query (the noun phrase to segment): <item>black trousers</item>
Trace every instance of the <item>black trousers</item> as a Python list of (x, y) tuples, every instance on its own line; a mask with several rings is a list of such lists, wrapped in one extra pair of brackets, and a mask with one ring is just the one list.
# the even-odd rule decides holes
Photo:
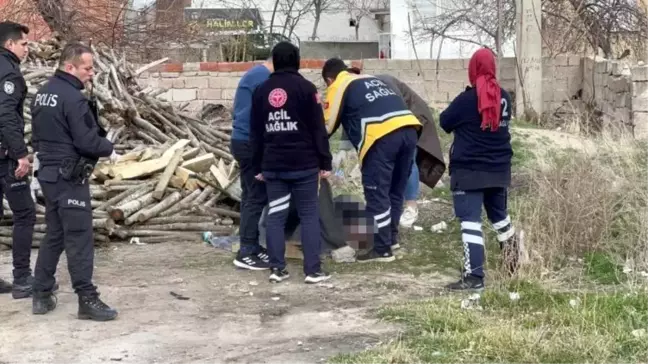
[(241, 186), (242, 191), (241, 200), (240, 242), (241, 243), (240, 252), (241, 255), (248, 255), (258, 253), (260, 249), (259, 240), (259, 222), (264, 208), (268, 200), (265, 183), (259, 181), (255, 179), (255, 174), (252, 167), (252, 151), (248, 141), (232, 140), (230, 148), (233, 156), (239, 165)]
[(40, 170), (38, 177), (46, 202), (46, 221), (47, 227), (45, 237), (41, 244), (35, 268), (35, 275), (34, 292), (51, 292), (55, 281), (54, 277), (61, 253), (65, 250), (68, 263), (68, 269), (75, 292), (80, 295), (92, 295), (96, 293), (96, 287), (92, 282), (94, 259), (94, 246), (90, 189), (88, 183), (76, 184), (64, 180), (58, 174), (58, 170), (48, 167)]
[(403, 208), (404, 194), (411, 170), (414, 154), (416, 149), (417, 137), (416, 129), (412, 127), (404, 127), (390, 133), (377, 140), (371, 147), (364, 158), (362, 166), (362, 180), (366, 202), (366, 211), (369, 217), (374, 219), (374, 249), (377, 253), (382, 254), (389, 251), (391, 246), (395, 244), (399, 232), (398, 227)]
[(318, 196), (319, 178), (317, 169), (314, 173), (297, 178), (266, 178), (267, 188), (270, 201), (267, 218), (266, 239), (270, 262), (272, 268), (284, 269), (286, 265), (285, 260), (285, 249), (286, 245), (285, 234), (285, 226), (289, 211), (290, 204), (294, 203), (299, 217), (301, 228), (301, 236), (304, 260), (304, 271), (305, 275), (313, 274), (319, 272), (321, 264), (319, 255), (321, 251), (321, 228), (319, 218), (319, 200)]
[(34, 226), (36, 218), (35, 205), (31, 195), (28, 177), (26, 176), (20, 179), (12, 178), (13, 172), (8, 174), (9, 164), (5, 161), (0, 163), (0, 201), (3, 193), (6, 197), (13, 215), (12, 247), (13, 263), (13, 276), (15, 281), (25, 279), (31, 275), (30, 258)]

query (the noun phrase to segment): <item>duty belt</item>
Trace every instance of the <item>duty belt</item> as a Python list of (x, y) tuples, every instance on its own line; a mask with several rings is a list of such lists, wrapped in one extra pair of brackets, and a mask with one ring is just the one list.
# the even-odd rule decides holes
[(94, 163), (89, 159), (82, 157), (77, 158), (67, 158), (63, 160), (59, 168), (59, 172), (65, 181), (66, 180), (72, 182), (76, 184), (84, 184), (88, 180), (92, 173), (94, 169)]

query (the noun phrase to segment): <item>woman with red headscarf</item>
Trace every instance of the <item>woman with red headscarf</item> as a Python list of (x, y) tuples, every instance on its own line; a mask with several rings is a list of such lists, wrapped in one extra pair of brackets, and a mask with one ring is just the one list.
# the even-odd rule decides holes
[(517, 267), (518, 242), (507, 209), (507, 189), (510, 184), (512, 151), (510, 140), (509, 124), (511, 119), (511, 98), (507, 91), (501, 88), (496, 78), (495, 58), (492, 51), (485, 47), (474, 53), (469, 64), (469, 80), (471, 85), (454, 99), (451, 103), (440, 115), (440, 124), (446, 133), (454, 133), (454, 138), (450, 151), (450, 162), (449, 169), (455, 214), (461, 222), (462, 238), (464, 249), (464, 270), (461, 280), (446, 287), (455, 290), (480, 290), (484, 288), (484, 240), (482, 232), (481, 214), (483, 205), (490, 221), (497, 232), (497, 236), (509, 272), (513, 273)]

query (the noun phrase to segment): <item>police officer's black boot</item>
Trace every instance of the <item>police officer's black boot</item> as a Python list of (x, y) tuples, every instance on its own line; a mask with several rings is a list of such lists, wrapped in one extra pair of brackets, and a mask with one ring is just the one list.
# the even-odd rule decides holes
[(107, 321), (115, 319), (118, 314), (116, 310), (112, 309), (99, 299), (99, 294), (95, 293), (93, 294), (87, 294), (79, 295), (79, 301), (78, 318), (84, 320)]
[(54, 310), (56, 306), (56, 302), (55, 298), (51, 292), (34, 292), (33, 295), (32, 309), (32, 313), (36, 315), (42, 315), (47, 313), (50, 311)]

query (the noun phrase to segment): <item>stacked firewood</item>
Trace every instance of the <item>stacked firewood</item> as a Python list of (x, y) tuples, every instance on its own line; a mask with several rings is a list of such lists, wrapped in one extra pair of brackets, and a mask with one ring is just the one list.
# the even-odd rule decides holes
[[(118, 56), (111, 48), (92, 47), (94, 52), (95, 77), (92, 86), (83, 91), (89, 95), (91, 91), (98, 101), (99, 119), (120, 156), (116, 162), (101, 159), (96, 166), (90, 182), (96, 243), (119, 241), (142, 243), (199, 239), (201, 231), (210, 231), (217, 235), (234, 233), (240, 215), (238, 211), (240, 196), (237, 167), (229, 151), (231, 126), (227, 110), (223, 106), (212, 107), (209, 120), (193, 117), (160, 97), (167, 89), (139, 86), (137, 78), (139, 74), (164, 63), (166, 58), (135, 69), (126, 60), (125, 55)], [(31, 118), (29, 105), (37, 91), (54, 73), (63, 44), (57, 39), (30, 44), (30, 53), (22, 68), (28, 88), (28, 94), (24, 109), (26, 142), (31, 152)], [(33, 245), (38, 246), (45, 233), (45, 205), (41, 190), (36, 190), (37, 216)], [(4, 219), (0, 223), (0, 245), (11, 245), (11, 212), (6, 200), (3, 200)], [(220, 115), (214, 115), (214, 110), (221, 110)]]

